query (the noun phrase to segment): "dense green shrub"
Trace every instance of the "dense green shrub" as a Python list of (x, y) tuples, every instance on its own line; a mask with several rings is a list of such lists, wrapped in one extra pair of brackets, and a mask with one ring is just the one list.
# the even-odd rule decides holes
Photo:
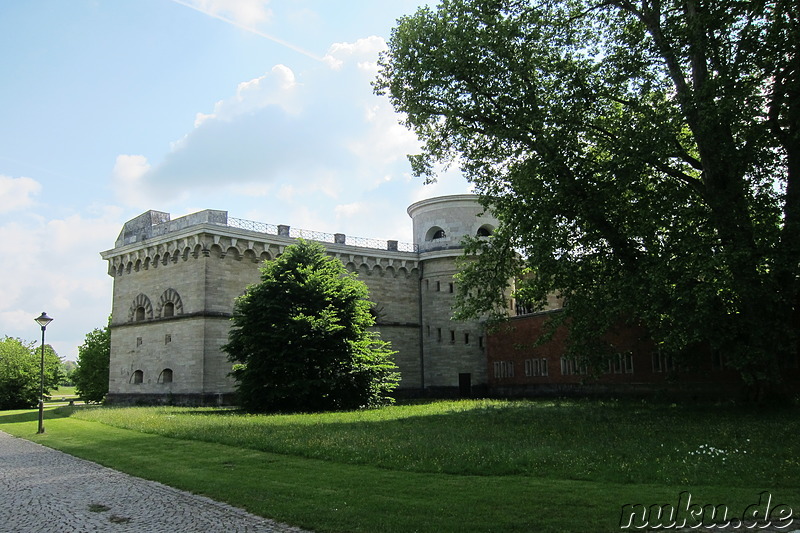
[[(38, 404), (41, 384), (40, 378), (41, 364), (41, 347), (36, 347), (35, 343), (25, 342), (19, 339), (5, 336), (0, 343), (0, 410), (28, 408), (34, 407)], [(55, 352), (49, 345), (45, 345), (44, 356), (44, 392), (57, 388), (62, 376), (61, 369), (61, 362)]]
[(296, 245), (290, 246), (275, 260), (266, 262), (261, 271), (261, 283), (250, 287), (236, 302), (228, 344), (223, 348), (235, 364), (232, 374), (236, 380), (241, 406), (252, 411), (316, 411), (372, 407), (390, 402), (388, 395), (397, 385), (398, 376), (388, 343), (380, 340), (378, 334), (368, 330), (374, 323), (366, 285), (346, 270), (341, 262), (326, 255), (322, 245), (301, 241)]

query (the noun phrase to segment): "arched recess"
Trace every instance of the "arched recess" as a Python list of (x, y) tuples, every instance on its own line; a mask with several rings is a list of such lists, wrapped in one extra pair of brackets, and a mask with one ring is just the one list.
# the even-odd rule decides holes
[(233, 259), (238, 261), (241, 260), (241, 254), (238, 248), (231, 246), (226, 251), (224, 255), (224, 257)]
[(485, 225), (480, 226), (476, 232), (476, 236), (481, 237), (487, 237), (491, 236), (494, 232), (494, 226), (487, 224), (483, 224)]
[(158, 378), (157, 383), (173, 383), (173, 371), (169, 368), (164, 368), (161, 372)]
[(131, 374), (130, 378), (129, 383), (135, 384), (139, 384), (143, 383), (143, 371), (141, 370), (136, 370)]
[(166, 318), (183, 314), (183, 306), (182, 301), (177, 291), (169, 287), (160, 297), (156, 312), (159, 317)]
[(426, 241), (430, 241), (442, 239), (446, 238), (446, 234), (445, 230), (438, 226), (432, 226), (427, 232), (425, 238)]
[(210, 246), (209, 251), (210, 252), (210, 256), (215, 258), (219, 258), (223, 257), (223, 253), (222, 249), (220, 245), (215, 243)]
[(153, 310), (152, 305), (149, 299), (146, 295), (140, 293), (135, 297), (129, 310), (129, 322), (148, 320), (153, 318)]
[(254, 250), (250, 249), (246, 249), (243, 254), (243, 258), (246, 262), (257, 263), (258, 261)]

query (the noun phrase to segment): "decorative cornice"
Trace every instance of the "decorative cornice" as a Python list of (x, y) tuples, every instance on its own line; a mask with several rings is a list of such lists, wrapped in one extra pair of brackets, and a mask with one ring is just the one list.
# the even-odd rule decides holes
[[(101, 253), (101, 257), (109, 262), (108, 274), (113, 277), (166, 266), (176, 263), (207, 257), (259, 263), (265, 260), (273, 259), (283, 253), (286, 247), (296, 243), (297, 239), (226, 226), (205, 223), (186, 227), (142, 241), (126, 244)], [(323, 243), (328, 255), (335, 257), (354, 270), (366, 269), (368, 275), (410, 275), (412, 271), (418, 268), (419, 256), (417, 252), (392, 251), (358, 247), (345, 244)]]

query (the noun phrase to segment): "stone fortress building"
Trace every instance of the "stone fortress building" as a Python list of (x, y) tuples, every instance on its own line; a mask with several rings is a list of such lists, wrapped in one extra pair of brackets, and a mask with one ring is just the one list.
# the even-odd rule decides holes
[(226, 343), (235, 298), (260, 279), (260, 263), (275, 258), (299, 238), (321, 242), (329, 255), (338, 259), (367, 284), (376, 311), (378, 332), (392, 344), (401, 375), (399, 395), (458, 394), (465, 396), (485, 391), (488, 381), (483, 324), (479, 321), (458, 322), (451, 320), (457, 257), (463, 257), (462, 239), (467, 235), (490, 236), (498, 222), (484, 211), (473, 194), (430, 198), (410, 205), (407, 211), (413, 222), (413, 244), (348, 237), (343, 234), (325, 234), (231, 218), (226, 211), (206, 210), (172, 220), (167, 212), (149, 211), (125, 223), (113, 249), (101, 253), (114, 280), (112, 310), (109, 403), (158, 402), (220, 404), (233, 402), (234, 382), (228, 375), (232, 365), (220, 347)]

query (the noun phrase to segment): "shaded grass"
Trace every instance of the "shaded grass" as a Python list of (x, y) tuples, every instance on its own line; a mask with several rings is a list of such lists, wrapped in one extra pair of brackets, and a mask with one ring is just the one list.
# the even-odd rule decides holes
[[(798, 510), (800, 504), (796, 472), (797, 440), (780, 437), (798, 434), (796, 411), (761, 415), (729, 409), (685, 409), (679, 416), (671, 406), (586, 402), (491, 402), (445, 402), (400, 406), (374, 411), (312, 415), (253, 416), (231, 411), (166, 408), (88, 408), (47, 411), (46, 435), (36, 436), (36, 411), (0, 413), (0, 429), (127, 472), (231, 503), (258, 514), (319, 531), (390, 532), (527, 531), (618, 531), (621, 506), (626, 503), (676, 503), (681, 490), (690, 490), (695, 502), (724, 503), (737, 513), (758, 500), (760, 490), (770, 490), (776, 498)], [(765, 453), (773, 462), (772, 478), (761, 478), (768, 469), (759, 453), (727, 453), (726, 463), (736, 457), (738, 475), (732, 484), (718, 453), (695, 453), (703, 443), (720, 450), (748, 440), (751, 447), (766, 446)], [(682, 443), (697, 467), (711, 472), (705, 479), (689, 469), (694, 481), (651, 482), (672, 468), (681, 468), (683, 456), (661, 452), (661, 443), (673, 447)], [(600, 463), (613, 459), (622, 475)], [(645, 447), (635, 446), (640, 429)], [(620, 460), (631, 466), (622, 470)]]
[(256, 416), (233, 411), (168, 407), (152, 408), (126, 408), (80, 411), (74, 416), (120, 427), (182, 439), (196, 439), (259, 450), (351, 464), (365, 464), (392, 470), (469, 475), (518, 475), (618, 483), (644, 483), (663, 484), (795, 487), (800, 476), (800, 442), (775, 439), (776, 434), (800, 434), (800, 421), (795, 410), (768, 413), (710, 406), (678, 407), (673, 404), (587, 401), (518, 401), (478, 400), (439, 402), (399, 406), (377, 410), (320, 414)]

